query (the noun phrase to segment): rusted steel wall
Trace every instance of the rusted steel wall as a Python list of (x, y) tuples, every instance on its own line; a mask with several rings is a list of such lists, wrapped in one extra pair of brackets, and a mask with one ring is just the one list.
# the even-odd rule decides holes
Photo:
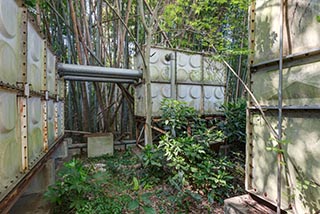
[[(220, 107), (223, 104), (225, 96), (226, 74), (226, 67), (221, 63), (212, 59), (212, 56), (201, 53), (188, 52), (184, 51), (154, 47), (151, 50), (150, 64), (152, 103), (152, 110), (153, 116), (157, 117), (161, 115), (160, 109), (161, 101), (165, 98), (172, 98), (186, 102), (197, 110), (201, 115), (217, 115), (221, 114)], [(135, 116), (145, 117), (145, 109), (144, 96), (145, 98), (144, 84), (140, 84), (136, 87), (135, 104)], [(138, 69), (142, 64), (142, 60), (138, 58), (137, 61)]]
[(63, 135), (64, 131), (64, 117), (63, 112), (64, 104), (64, 81), (58, 78), (56, 68), (56, 58), (39, 31), (32, 18), (27, 12), (26, 8), (12, 0), (0, 1), (0, 202), (11, 189), (25, 176), (28, 171), (32, 169), (54, 144), (57, 139)]
[[(302, 1), (295, 0), (286, 2), (284, 9), (283, 60), (282, 91), (283, 119), (282, 126), (284, 142), (282, 144), (285, 160), (282, 173), (282, 209), (292, 208), (298, 213), (315, 213), (320, 210), (320, 167), (319, 163), (320, 159), (319, 143), (320, 135), (319, 127), (320, 123), (320, 41), (320, 23), (317, 19), (320, 13), (319, 3), (315, 1)], [(261, 0), (256, 0), (251, 7), (250, 33), (251, 49), (253, 53), (250, 58), (250, 87), (265, 113), (273, 128), (277, 130), (278, 120), (279, 59), (280, 13), (280, 2), (276, 0), (265, 1)], [(277, 153), (271, 150), (275, 145), (275, 140), (253, 101), (249, 98), (247, 126), (247, 161), (246, 186), (247, 190), (266, 200), (275, 204), (277, 200)]]

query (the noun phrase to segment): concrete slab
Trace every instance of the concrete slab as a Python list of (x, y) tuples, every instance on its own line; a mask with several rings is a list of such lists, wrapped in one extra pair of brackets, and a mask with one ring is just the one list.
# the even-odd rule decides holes
[(113, 134), (111, 133), (100, 133), (102, 134), (97, 134), (89, 135), (85, 136), (88, 138), (88, 157), (96, 157), (101, 156), (106, 154), (113, 155), (114, 151)]
[(38, 193), (36, 194), (26, 195), (21, 197), (17, 202), (11, 209), (9, 213), (10, 214), (48, 214), (52, 213), (51, 210), (51, 206), (43, 197), (43, 193)]
[(275, 214), (277, 213), (265, 205), (260, 204), (251, 197), (251, 196), (247, 194), (245, 195), (239, 196), (227, 199), (224, 202), (224, 213), (227, 214)]
[(24, 195), (27, 195), (37, 193), (42, 193), (46, 191), (47, 191), (48, 186), (54, 184), (55, 180), (56, 173), (55, 166), (55, 160), (53, 159), (49, 159), (45, 164), (43, 168), (33, 177), (30, 184), (24, 193)]

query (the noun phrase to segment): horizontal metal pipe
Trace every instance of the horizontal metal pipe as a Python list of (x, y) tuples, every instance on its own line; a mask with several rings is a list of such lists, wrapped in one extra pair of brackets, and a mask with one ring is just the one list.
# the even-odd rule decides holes
[(68, 72), (64, 72), (62, 76), (70, 76), (81, 77), (91, 77), (100, 78), (117, 79), (125, 79), (136, 80), (136, 81), (140, 79), (137, 77), (132, 77), (116, 75), (105, 74), (89, 73), (84, 73), (72, 72), (66, 71)]
[(125, 79), (107, 78), (100, 77), (78, 76), (64, 76), (65, 81), (66, 80), (75, 81), (80, 81), (97, 82), (106, 82), (123, 83), (135, 83), (135, 81), (131, 79)]
[(142, 72), (138, 70), (126, 69), (115, 68), (111, 68), (95, 66), (78, 65), (72, 64), (68, 64), (58, 63), (57, 67), (59, 72), (63, 76), (65, 76), (65, 73), (72, 74), (87, 74), (88, 76), (92, 74), (100, 75), (104, 75), (107, 79), (110, 74), (110, 77), (115, 76), (119, 76), (124, 77), (128, 79), (135, 78), (142, 78)]

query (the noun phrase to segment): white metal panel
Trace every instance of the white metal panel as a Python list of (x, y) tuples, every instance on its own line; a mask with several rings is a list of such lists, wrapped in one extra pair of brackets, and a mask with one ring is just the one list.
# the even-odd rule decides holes
[[(292, 67), (283, 70), (283, 104), (288, 106), (292, 105), (301, 106), (316, 105), (320, 105), (320, 62), (316, 62), (314, 63)], [(252, 74), (252, 89), (256, 97), (261, 105), (278, 105), (278, 71), (276, 70), (274, 71), (260, 71)]]
[[(161, 116), (160, 108), (162, 100), (165, 98), (169, 98), (171, 97), (170, 84), (153, 83), (152, 86), (152, 92), (151, 90), (152, 96), (152, 115), (155, 116)], [(135, 92), (135, 101), (136, 99), (135, 106), (135, 115), (138, 116), (145, 117), (146, 115), (145, 100), (145, 85), (141, 84), (142, 85), (137, 86)]]
[(47, 89), (49, 92), (49, 94), (53, 95), (57, 93), (56, 88), (56, 58), (54, 54), (47, 48), (46, 51), (46, 72), (46, 83)]
[(28, 136), (28, 149), (29, 165), (33, 165), (36, 161), (41, 155), (44, 150), (44, 145), (43, 126), (44, 128), (43, 119), (43, 112), (41, 98), (35, 97), (31, 97), (30, 99), (29, 97), (27, 104)]
[(13, 0), (9, 0), (5, 1), (1, 0), (0, 3), (0, 66), (0, 80), (6, 83), (15, 84), (18, 82), (23, 82), (21, 69), (22, 63), (21, 56), (22, 58), (21, 49), (21, 35), (20, 33), (22, 17), (22, 11)]
[[(287, 143), (282, 145), (285, 154), (286, 162), (283, 166), (282, 187), (282, 193), (283, 207), (288, 206), (291, 197), (294, 199), (298, 213), (314, 213), (320, 209), (320, 201), (316, 200), (320, 194), (320, 188), (313, 185), (313, 182), (320, 183), (320, 169), (319, 162), (320, 152), (319, 148), (320, 138), (320, 134), (318, 130), (320, 125), (320, 113), (310, 112), (284, 112), (283, 127), (283, 132)], [(267, 198), (275, 203), (277, 198), (277, 167), (276, 151), (267, 151), (267, 149), (277, 145), (271, 142), (272, 137), (262, 117), (258, 114), (253, 114), (253, 142), (252, 153), (248, 154), (247, 167), (250, 167), (249, 173), (247, 177), (251, 175), (251, 181), (248, 185), (256, 194)], [(277, 127), (277, 116), (275, 111), (274, 114), (267, 112), (267, 118), (271, 123), (273, 127)], [(289, 193), (288, 184), (289, 181), (293, 183), (294, 192)], [(290, 177), (284, 175), (286, 171), (290, 172)], [(248, 162), (252, 163), (251, 167)]]
[(0, 193), (8, 187), (20, 174), (22, 166), (21, 167), (22, 160), (21, 153), (20, 135), (19, 128), (19, 112), (17, 106), (17, 97), (16, 93), (8, 92), (0, 90)]
[(202, 56), (199, 54), (189, 54), (181, 52), (177, 52), (177, 82), (180, 83), (201, 83), (203, 79), (202, 62)]
[(187, 102), (189, 106), (191, 106), (195, 108), (199, 113), (203, 113), (203, 98), (202, 93), (203, 95), (202, 88), (202, 87), (198, 85), (178, 85), (177, 93), (178, 95), (177, 99), (181, 101)]
[(53, 100), (48, 100), (47, 103), (47, 132), (49, 148), (54, 142), (55, 138), (55, 115), (56, 117), (55, 110), (55, 106)]
[(204, 114), (208, 115), (209, 114), (221, 114), (223, 113), (221, 107), (221, 106), (224, 102), (224, 87), (206, 86), (204, 86), (204, 97), (203, 101), (204, 103)]
[(167, 56), (171, 54), (174, 55), (174, 52), (169, 50), (161, 49), (151, 48), (150, 53), (151, 54), (150, 61), (150, 73), (151, 81), (156, 81), (169, 82), (171, 79), (171, 67), (170, 69), (171, 63), (168, 59), (167, 61)]
[(56, 127), (56, 138), (62, 136), (64, 133), (64, 102), (60, 102), (62, 101), (56, 103), (57, 116)]
[(28, 28), (27, 45), (28, 49), (27, 54), (27, 82), (32, 85), (31, 86), (31, 90), (33, 90), (39, 92), (42, 90), (46, 90), (46, 88), (44, 82), (44, 41), (34, 28), (32, 24), (28, 21)]

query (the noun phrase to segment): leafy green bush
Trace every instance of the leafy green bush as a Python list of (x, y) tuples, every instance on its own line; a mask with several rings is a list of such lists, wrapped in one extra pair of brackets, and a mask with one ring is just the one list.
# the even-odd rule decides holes
[(168, 133), (162, 136), (158, 146), (153, 148), (148, 147), (144, 150), (143, 159), (145, 162), (144, 166), (146, 170), (159, 171), (165, 172), (170, 183), (181, 191), (195, 198), (201, 193), (205, 195), (211, 200), (217, 201), (221, 202), (232, 188), (231, 182), (233, 178), (230, 172), (233, 168), (233, 164), (225, 158), (219, 156), (210, 149), (210, 143), (216, 141), (222, 141), (224, 136), (221, 130), (207, 129), (205, 121), (198, 116), (194, 108), (187, 106), (186, 103), (175, 100), (165, 99), (162, 103), (161, 109), (162, 111), (162, 119), (167, 127)]
[(223, 132), (226, 138), (227, 143), (231, 143), (238, 142), (245, 143), (246, 131), (246, 101), (244, 100), (238, 100), (240, 101), (226, 103), (222, 106), (225, 116), (225, 120), (220, 122), (218, 125), (219, 127)]

